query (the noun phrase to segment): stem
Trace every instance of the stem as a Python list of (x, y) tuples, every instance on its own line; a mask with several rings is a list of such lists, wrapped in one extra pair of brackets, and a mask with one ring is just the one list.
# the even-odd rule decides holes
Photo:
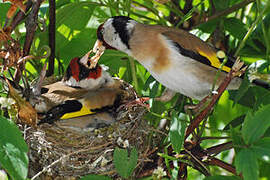
[(232, 165), (222, 161), (216, 158), (211, 158), (209, 162), (207, 163), (210, 165), (214, 165), (226, 170), (229, 172), (230, 172), (237, 176), (238, 175), (234, 166), (232, 166)]
[(178, 24), (177, 22), (177, 25), (174, 27), (179, 28), (179, 26), (183, 23), (185, 23), (183, 22), (191, 18), (192, 17), (192, 13), (202, 4), (203, 4), (205, 0), (204, 0), (202, 1), (198, 4), (195, 6), (189, 11), (188, 12), (184, 17), (183, 16), (181, 20)]
[(244, 1), (229, 8), (225, 10), (218, 12), (212, 16), (211, 16), (207, 18), (202, 22), (201, 22), (194, 27), (196, 27), (200, 25), (201, 24), (208, 22), (212, 20), (217, 19), (223, 16), (225, 16), (244, 7), (251, 3), (255, 1), (256, 0), (247, 0), (245, 1)]
[(254, 29), (262, 19), (265, 12), (268, 8), (269, 4), (269, 0), (268, 3), (267, 3), (262, 11), (251, 26), (241, 42), (236, 51), (234, 55), (235, 57), (238, 56), (238, 55), (240, 51), (244, 46), (246, 41), (247, 41), (248, 37), (250, 36)]
[(50, 76), (54, 74), (55, 55), (55, 0), (49, 0), (49, 46), (51, 50), (51, 53), (49, 57), (49, 63), (48, 67), (47, 76)]
[[(263, 21), (262, 23), (262, 29), (263, 33), (266, 46), (266, 59), (268, 60), (270, 59), (269, 54), (270, 56), (270, 42), (267, 40), (269, 40), (269, 36), (268, 35)], [(258, 12), (260, 12), (260, 8), (259, 6), (261, 3), (261, 1), (259, 0), (257, 0), (257, 8)], [(266, 4), (266, 8), (268, 5), (270, 4)]]
[(232, 141), (230, 141), (228, 142), (214, 146), (211, 147), (206, 149), (207, 154), (211, 155), (214, 154), (218, 154), (223, 151), (228, 150), (232, 148), (233, 148), (233, 144)]
[(133, 58), (129, 58), (130, 66), (131, 68), (132, 78), (136, 92), (138, 92), (138, 80), (136, 74), (135, 66), (134, 59)]

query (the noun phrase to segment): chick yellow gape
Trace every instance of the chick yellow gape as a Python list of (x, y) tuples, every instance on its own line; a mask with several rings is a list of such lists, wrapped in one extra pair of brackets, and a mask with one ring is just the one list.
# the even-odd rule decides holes
[[(135, 59), (147, 69), (154, 78), (170, 90), (175, 92), (179, 92), (186, 96), (200, 100), (210, 94), (213, 86), (218, 69), (221, 68), (222, 71), (219, 75), (214, 87), (217, 88), (230, 70), (234, 63), (234, 59), (229, 57), (225, 64), (221, 67), (224, 57), (221, 58), (217, 56), (218, 50), (208, 44), (192, 34), (184, 30), (156, 25), (148, 25), (142, 24), (126, 16), (116, 16), (111, 18), (110, 18), (100, 25), (97, 31), (97, 39), (93, 51), (98, 54), (102, 54), (105, 49), (115, 49), (126, 53)], [(227, 89), (238, 89), (243, 79), (237, 77), (232, 80)]]

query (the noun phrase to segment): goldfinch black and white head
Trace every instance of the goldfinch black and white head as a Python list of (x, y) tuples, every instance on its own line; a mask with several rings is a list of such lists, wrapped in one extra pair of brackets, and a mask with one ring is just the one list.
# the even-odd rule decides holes
[(131, 52), (130, 49), (129, 41), (133, 32), (137, 22), (130, 18), (125, 16), (115, 16), (117, 17), (110, 18), (103, 24), (99, 26), (97, 33), (98, 40), (102, 42), (104, 46), (108, 49), (116, 49), (124, 52), (130, 55)]

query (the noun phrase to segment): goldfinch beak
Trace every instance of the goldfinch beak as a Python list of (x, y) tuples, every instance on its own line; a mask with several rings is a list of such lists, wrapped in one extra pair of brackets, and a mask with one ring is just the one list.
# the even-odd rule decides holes
[(93, 52), (96, 54), (90, 59), (91, 63), (90, 68), (93, 68), (97, 66), (95, 65), (99, 62), (98, 61), (104, 52), (106, 48), (105, 47), (102, 42), (103, 41), (97, 40), (93, 48)]

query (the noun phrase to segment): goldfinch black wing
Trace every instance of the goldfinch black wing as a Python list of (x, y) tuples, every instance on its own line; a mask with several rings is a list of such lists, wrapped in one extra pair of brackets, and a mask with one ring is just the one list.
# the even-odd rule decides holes
[[(66, 96), (58, 104), (54, 106), (45, 113), (43, 113), (43, 117), (39, 124), (46, 123), (52, 123), (57, 120), (62, 119), (67, 119), (79, 117), (95, 113), (96, 111), (100, 111), (108, 107), (112, 107), (118, 102), (120, 93), (119, 89), (109, 88), (101, 88), (97, 90), (88, 91), (83, 93), (76, 93), (76, 89), (73, 90), (73, 94), (69, 92), (65, 92), (62, 90), (57, 90), (55, 89), (48, 92), (47, 97), (57, 97), (61, 97)], [(80, 89), (77, 91), (81, 92)], [(70, 96), (67, 95), (70, 94)]]
[[(209, 45), (208, 44), (197, 37), (185, 31), (181, 30), (174, 30), (170, 31), (167, 31), (160, 33), (168, 39), (172, 41), (174, 45), (178, 50), (181, 55), (189, 57), (199, 62), (212, 67), (219, 69), (224, 59), (220, 58), (217, 57), (217, 50)], [(222, 68), (223, 71), (228, 72), (229, 72), (234, 63), (234, 61), (232, 58), (228, 58), (227, 62), (225, 64)]]

